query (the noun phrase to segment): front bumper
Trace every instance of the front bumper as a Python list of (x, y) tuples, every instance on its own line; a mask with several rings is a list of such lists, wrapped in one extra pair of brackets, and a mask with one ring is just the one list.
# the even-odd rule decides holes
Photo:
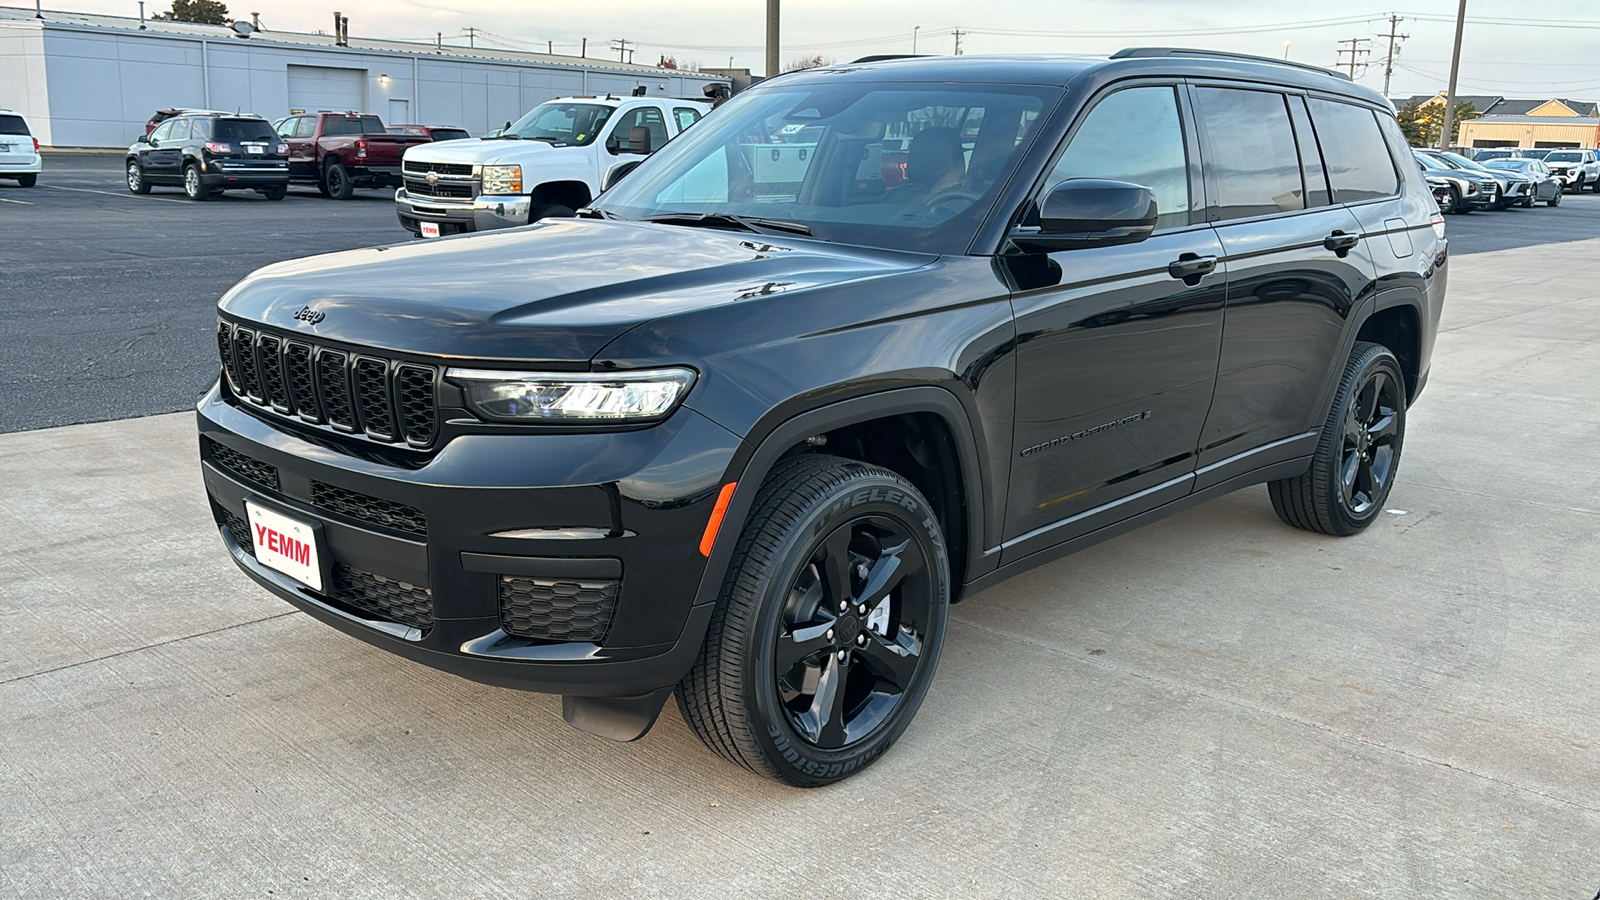
[[(366, 642), (436, 668), (489, 684), (577, 697), (633, 697), (670, 687), (690, 668), (710, 618), (711, 604), (695, 602), (707, 564), (696, 548), (727, 466), (742, 442), (735, 436), (686, 407), (655, 428), (611, 433), (492, 433), (459, 435), (418, 467), (395, 466), (352, 456), (233, 405), (219, 383), (197, 405), (203, 476), (219, 533), (237, 565), (259, 584), (308, 613)], [(250, 542), (245, 500), (314, 525), (329, 574), (319, 592), (257, 562)], [(529, 589), (543, 598), (529, 606)]]
[(412, 197), (404, 187), (396, 190), (395, 200), (400, 224), (415, 234), (420, 232), (420, 221), (440, 223), (442, 232), (450, 233), (482, 231), (526, 225), (529, 221), (531, 198), (527, 196), (480, 196), (471, 199)]
[(1565, 171), (1552, 171), (1553, 176), (1562, 183), (1563, 187), (1569, 188), (1580, 182), (1587, 184), (1592, 181), (1582, 169), (1574, 169)]

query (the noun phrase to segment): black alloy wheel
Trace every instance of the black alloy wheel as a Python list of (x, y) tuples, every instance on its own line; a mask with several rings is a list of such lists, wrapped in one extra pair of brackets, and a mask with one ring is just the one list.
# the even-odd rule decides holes
[(333, 162), (328, 165), (325, 175), (326, 191), (331, 198), (337, 200), (348, 200), (353, 195), (354, 185), (346, 169), (339, 162)]
[(150, 185), (145, 181), (141, 167), (137, 161), (129, 160), (126, 165), (126, 183), (131, 193), (143, 195), (150, 193)]
[(1268, 490), (1275, 510), (1283, 521), (1297, 528), (1346, 537), (1365, 529), (1378, 515), (1393, 485), (1400, 460), (1405, 426), (1406, 388), (1397, 358), (1384, 346), (1366, 342), (1356, 342), (1308, 471), (1298, 477), (1271, 482)]
[(945, 629), (951, 584), (944, 540), (930, 505), (910, 483), (891, 471), (836, 457), (808, 453), (779, 463), (764, 483), (740, 537), (703, 649), (676, 693), (685, 720), (710, 750), (758, 774), (804, 788), (840, 781), (878, 759), (909, 725), (933, 677)]

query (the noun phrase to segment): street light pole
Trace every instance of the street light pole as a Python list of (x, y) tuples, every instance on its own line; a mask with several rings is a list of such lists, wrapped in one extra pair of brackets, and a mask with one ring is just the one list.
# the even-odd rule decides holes
[(767, 0), (766, 47), (765, 75), (769, 78), (779, 74), (779, 33), (780, 5), (779, 0)]
[(1439, 141), (1439, 149), (1446, 150), (1450, 146), (1454, 115), (1454, 109), (1456, 94), (1467, 0), (1460, 0), (1457, 19), (1451, 70), (1447, 93), (1445, 113)]
[(913, 39), (912, 54), (916, 56), (917, 50), (917, 41), (918, 33), (920, 30), (920, 25), (914, 26), (913, 33)]

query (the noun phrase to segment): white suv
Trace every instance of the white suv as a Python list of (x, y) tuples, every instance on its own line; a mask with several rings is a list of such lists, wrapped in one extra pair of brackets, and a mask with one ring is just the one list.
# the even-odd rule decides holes
[(557, 98), (534, 108), (515, 122), (481, 139), (429, 143), (410, 148), (403, 157), (404, 186), (395, 193), (399, 223), (414, 234), (427, 237), (524, 225), (543, 218), (570, 216), (599, 194), (607, 172), (619, 163), (641, 159), (699, 119), (708, 110), (705, 102), (659, 98), (575, 97)]
[(38, 175), (42, 170), (42, 159), (38, 151), (38, 141), (33, 136), (26, 120), (21, 114), (7, 109), (0, 108), (0, 178), (16, 179), (22, 187), (31, 187), (35, 185)]

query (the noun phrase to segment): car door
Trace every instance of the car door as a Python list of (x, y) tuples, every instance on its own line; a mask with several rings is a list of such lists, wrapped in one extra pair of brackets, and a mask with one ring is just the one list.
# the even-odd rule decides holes
[(1099, 98), (1081, 119), (1038, 189), (1038, 197), (1069, 178), (1097, 178), (1141, 184), (1154, 192), (1159, 216), (1156, 231), (1142, 242), (1013, 258), (1008, 262), (1019, 290), (1012, 295), (1018, 345), (1014, 452), (1002, 565), (1187, 494), (1191, 487), (1198, 440), (1211, 399), (1221, 336), (1226, 277), (1221, 242), (1196, 211), (1201, 208), (1197, 149), (1179, 84), (1148, 83), (1119, 88)]
[(284, 136), (289, 149), (288, 157), (291, 177), (314, 180), (318, 175), (316, 160), (314, 134), (317, 116), (296, 116), (283, 123), (287, 128), (280, 126), (280, 135)]
[(153, 182), (176, 183), (180, 180), (180, 169), (183, 143), (187, 140), (190, 120), (185, 116), (164, 121), (151, 136), (151, 147), (146, 165), (146, 177)]
[[(1196, 85), (1191, 88), (1202, 138), (1207, 177), (1208, 215), (1224, 247), (1228, 268), (1227, 309), (1214, 399), (1202, 433), (1197, 488), (1207, 487), (1269, 464), (1311, 454), (1324, 413), (1323, 392), (1335, 372), (1347, 321), (1374, 281), (1373, 241), (1362, 239), (1362, 224), (1348, 208), (1334, 204), (1303, 96), (1248, 86)], [(1326, 164), (1338, 170), (1351, 162), (1335, 156)], [(1381, 138), (1373, 133), (1377, 151), (1385, 153)]]

